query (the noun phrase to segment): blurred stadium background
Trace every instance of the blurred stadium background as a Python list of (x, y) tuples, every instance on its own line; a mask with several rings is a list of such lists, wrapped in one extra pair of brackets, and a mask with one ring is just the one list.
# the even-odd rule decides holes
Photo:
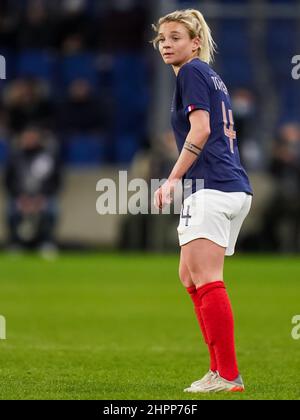
[[(42, 139), (48, 159), (41, 160), (36, 176), (46, 168), (50, 157), (55, 163), (55, 170), (46, 186), (41, 186), (41, 193), (49, 202), (48, 233), (45, 237), (58, 243), (61, 248), (97, 248), (149, 250), (161, 251), (177, 249), (176, 229), (177, 217), (121, 216), (99, 216), (95, 210), (97, 181), (104, 177), (116, 178), (119, 169), (128, 169), (132, 176), (148, 179), (165, 177), (176, 157), (169, 125), (169, 111), (175, 78), (148, 42), (152, 36), (151, 25), (160, 15), (178, 8), (197, 6), (209, 20), (219, 50), (214, 67), (221, 75), (231, 92), (243, 162), (250, 174), (255, 191), (254, 208), (244, 228), (239, 249), (246, 251), (298, 252), (300, 247), (300, 137), (299, 130), (300, 108), (300, 83), (291, 77), (292, 57), (299, 53), (300, 5), (299, 0), (234, 0), (216, 1), (136, 0), (0, 0), (0, 52), (7, 60), (7, 80), (0, 81), (0, 159), (1, 169), (0, 242), (6, 246), (13, 245), (17, 221), (16, 206), (30, 207), (31, 203), (17, 201), (22, 192), (18, 186), (25, 175), (20, 169), (23, 161), (20, 155), (36, 137)], [(24, 226), (18, 232), (31, 237)], [(34, 178), (25, 188), (33, 188)], [(50, 235), (55, 225), (55, 237)]]
[(160, 16), (177, 8), (197, 7), (207, 16), (219, 49), (214, 66), (230, 89), (243, 162), (249, 172), (255, 192), (253, 209), (244, 226), (238, 249), (244, 253), (226, 261), (225, 276), (237, 320), (238, 356), (245, 381), (249, 385), (247, 394), (227, 397), (234, 399), (299, 399), (299, 341), (291, 339), (292, 319), (299, 312), (300, 188), (300, 81), (292, 78), (292, 57), (299, 54), (300, 24), (300, 0), (228, 0), (191, 2), (171, 0), (0, 0), (0, 54), (7, 59), (7, 79), (0, 82), (0, 247), (17, 252), (21, 243), (39, 246), (49, 257), (57, 245), (62, 250), (97, 250), (89, 253), (65, 252), (51, 264), (32, 254), (14, 257), (6, 253), (0, 253), (1, 279), (0, 312), (7, 320), (7, 340), (0, 340), (0, 399), (148, 399), (182, 399), (182, 388), (207, 369), (206, 349), (201, 343), (191, 304), (178, 279), (177, 216), (119, 215), (100, 216), (96, 211), (97, 181), (104, 177), (117, 179), (119, 170), (129, 170), (130, 176), (147, 179), (166, 177), (177, 157), (169, 122), (175, 75), (163, 63), (148, 41), (152, 38), (151, 24)]

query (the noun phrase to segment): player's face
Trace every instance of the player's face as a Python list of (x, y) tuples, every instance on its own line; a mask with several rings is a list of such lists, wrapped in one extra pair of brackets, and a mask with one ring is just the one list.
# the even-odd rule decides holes
[(161, 25), (159, 31), (159, 50), (165, 63), (175, 66), (180, 66), (189, 61), (193, 57), (197, 56), (198, 49), (200, 46), (200, 41), (198, 37), (191, 40), (191, 38), (188, 31), (184, 25), (180, 23), (174, 22), (168, 22)]

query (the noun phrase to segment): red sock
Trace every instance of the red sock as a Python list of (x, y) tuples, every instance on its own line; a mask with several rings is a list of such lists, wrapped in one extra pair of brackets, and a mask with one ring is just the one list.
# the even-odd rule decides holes
[(222, 281), (217, 281), (205, 285), (197, 289), (197, 294), (201, 304), (201, 315), (204, 323), (209, 345), (214, 348), (218, 369), (220, 376), (227, 380), (232, 381), (239, 375), (236, 357), (234, 339), (234, 322), (232, 310), (229, 298), (227, 294), (225, 286)]
[(209, 344), (209, 343), (204, 323), (202, 317), (200, 307), (200, 300), (198, 296), (197, 290), (195, 286), (191, 286), (186, 288), (192, 299), (194, 303), (194, 307), (195, 311), (198, 321), (200, 327), (206, 344), (207, 344), (209, 350), (210, 356), (210, 369), (213, 371), (217, 371), (217, 365), (216, 358), (213, 346)]

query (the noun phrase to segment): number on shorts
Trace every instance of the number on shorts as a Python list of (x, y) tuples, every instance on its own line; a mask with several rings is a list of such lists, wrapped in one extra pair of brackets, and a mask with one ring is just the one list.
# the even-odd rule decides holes
[(236, 137), (236, 132), (234, 129), (233, 111), (230, 109), (228, 110), (229, 118), (229, 122), (230, 124), (228, 129), (228, 122), (226, 106), (224, 101), (222, 101), (222, 110), (223, 114), (224, 130), (225, 136), (229, 138), (230, 143), (230, 147), (231, 153), (234, 153), (234, 140), (236, 140), (237, 136)]
[(187, 219), (186, 220), (185, 226), (188, 227), (189, 225), (189, 219), (193, 218), (192, 217), (189, 212), (190, 210), (190, 206), (187, 206), (187, 212), (184, 216), (183, 210), (184, 212), (184, 208), (182, 208), (181, 218), (183, 219)]

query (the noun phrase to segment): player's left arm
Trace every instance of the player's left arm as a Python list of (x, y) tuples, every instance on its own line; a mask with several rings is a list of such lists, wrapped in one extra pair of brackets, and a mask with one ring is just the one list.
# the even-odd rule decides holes
[(176, 185), (186, 173), (198, 158), (210, 135), (210, 115), (207, 111), (198, 109), (189, 114), (189, 119), (191, 127), (180, 155), (169, 176), (167, 181), (160, 189), (156, 191), (154, 199), (155, 199), (155, 203), (158, 208), (162, 208), (165, 203), (170, 203), (171, 199), (170, 197)]
[(169, 182), (177, 181), (181, 179), (186, 173), (197, 159), (202, 151), (209, 137), (211, 132), (210, 127), (210, 115), (207, 111), (203, 110), (195, 110), (189, 114), (189, 119), (191, 128), (186, 139), (185, 144), (173, 169), (168, 179)]

